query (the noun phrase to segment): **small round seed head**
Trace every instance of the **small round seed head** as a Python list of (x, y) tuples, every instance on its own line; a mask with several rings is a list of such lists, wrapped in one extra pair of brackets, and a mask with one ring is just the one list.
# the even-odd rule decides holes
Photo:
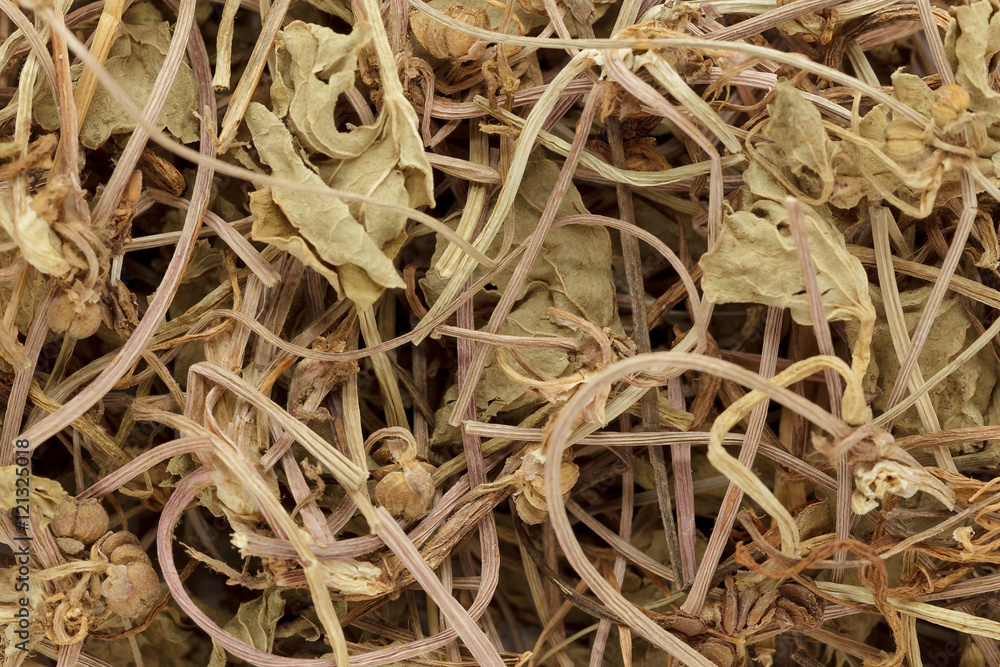
[(933, 102), (930, 109), (931, 115), (938, 126), (943, 127), (957, 119), (960, 115), (968, 109), (970, 102), (970, 95), (962, 86), (955, 84), (947, 84), (940, 87), (935, 93)]
[(128, 565), (114, 564), (109, 566), (101, 586), (101, 592), (106, 601), (109, 610), (123, 617), (132, 618), (139, 616), (158, 596), (159, 582), (155, 571), (149, 563), (147, 558), (147, 562), (134, 562)]
[(125, 545), (139, 545), (138, 538), (133, 534), (127, 531), (119, 531), (110, 535), (100, 543), (99, 548), (104, 555), (110, 557), (118, 547)]
[(927, 148), (924, 142), (924, 131), (918, 125), (906, 119), (898, 118), (889, 122), (885, 131), (885, 137), (888, 155), (894, 159), (904, 163), (913, 163), (926, 155)]
[[(445, 25), (426, 15), (412, 11), (410, 18), (411, 27), (415, 38), (431, 55), (439, 59), (455, 61), (475, 60), (484, 57), (487, 43), (473, 36)], [(490, 29), (490, 20), (486, 10), (480, 7), (470, 8), (454, 2), (444, 11), (449, 17), (465, 24), (484, 29)]]
[(58, 538), (69, 538), (77, 541), (86, 546), (92, 544), (107, 531), (109, 519), (107, 513), (98, 500), (94, 499), (77, 500), (67, 495), (60, 503), (55, 510), (55, 514), (50, 525), (54, 535)]
[(432, 475), (435, 470), (434, 466), (426, 462), (414, 460), (406, 460), (401, 463), (387, 466), (382, 470), (386, 473), (378, 482), (375, 489), (376, 501), (395, 517), (403, 517), (410, 520), (423, 516), (429, 508), (434, 496), (435, 486)]

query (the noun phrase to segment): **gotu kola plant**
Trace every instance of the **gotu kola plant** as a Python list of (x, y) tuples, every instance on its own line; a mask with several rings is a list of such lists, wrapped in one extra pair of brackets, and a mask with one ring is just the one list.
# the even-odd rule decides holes
[(20, 561), (0, 562), (0, 640), (8, 664), (31, 664), (39, 653), (61, 664), (408, 664), (743, 664), (900, 664), (950, 641), (955, 664), (1000, 664), (1000, 630), (989, 595), (996, 584), (997, 317), (998, 58), (997, 6), (986, 0), (947, 10), (929, 5), (688, 3), (550, 1), (225, 3), (214, 13), (190, 0), (158, 5), (112, 1), (98, 7), (0, 6), (13, 29), (0, 48), (0, 448), (0, 538), (14, 550), (29, 542), (30, 590), (21, 591)]

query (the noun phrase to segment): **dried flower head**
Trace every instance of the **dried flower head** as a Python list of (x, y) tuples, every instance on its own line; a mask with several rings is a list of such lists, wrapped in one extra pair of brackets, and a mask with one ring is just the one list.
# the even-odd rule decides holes
[(831, 457), (839, 456), (839, 452), (846, 450), (855, 481), (855, 490), (851, 499), (853, 511), (860, 516), (876, 508), (890, 494), (909, 499), (919, 491), (928, 492), (950, 509), (954, 507), (956, 493), (943, 482), (931, 474), (907, 452), (895, 444), (892, 436), (871, 426), (862, 426), (851, 436), (843, 440), (836, 448), (820, 437), (814, 435), (813, 442), (817, 450)]
[[(428, 15), (413, 10), (410, 15), (410, 24), (415, 38), (432, 56), (444, 60), (460, 62), (483, 59), (488, 45), (486, 41), (480, 40), (473, 36), (437, 21)], [(490, 19), (485, 9), (481, 7), (469, 8), (454, 2), (443, 12), (451, 18), (468, 25), (483, 29), (491, 29)]]
[(123, 617), (130, 618), (140, 616), (149, 605), (157, 599), (159, 590), (159, 581), (156, 573), (147, 558), (147, 562), (134, 562), (127, 565), (109, 565), (104, 579), (101, 585), (101, 592), (106, 601), (109, 610)]

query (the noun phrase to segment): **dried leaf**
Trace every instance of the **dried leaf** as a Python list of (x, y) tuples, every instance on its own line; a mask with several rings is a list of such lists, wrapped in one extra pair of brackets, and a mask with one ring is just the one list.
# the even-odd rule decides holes
[[(540, 257), (524, 281), (521, 293), (509, 316), (497, 332), (506, 335), (558, 336), (585, 337), (587, 332), (559, 325), (549, 310), (554, 308), (582, 317), (597, 327), (620, 331), (615, 305), (615, 287), (611, 267), (611, 244), (608, 232), (601, 227), (580, 225), (556, 228), (547, 235)], [(560, 169), (551, 161), (536, 158), (529, 163), (513, 209), (515, 243), (521, 242), (534, 231)], [(512, 411), (539, 405), (541, 399), (524, 386), (510, 379), (495, 356), (484, 370), (477, 389), (477, 405), (483, 420), (503, 411)], [(547, 375), (558, 378), (571, 368), (566, 351), (548, 348), (523, 348), (518, 352), (534, 366)], [(514, 271), (510, 268), (499, 275), (476, 299), (477, 307), (494, 304), (509, 282)], [(430, 304), (435, 301), (447, 283), (432, 267), (421, 284)], [(561, 217), (587, 213), (578, 192), (571, 187), (557, 215)], [(495, 254), (501, 248), (503, 239), (498, 237), (486, 254)], [(446, 245), (441, 240), (431, 264), (435, 266)], [(447, 400), (441, 411), (450, 411), (452, 402)], [(478, 279), (487, 269), (480, 267), (475, 274)], [(444, 435), (443, 425), (436, 433)]]
[(777, 164), (790, 171), (806, 194), (817, 193), (817, 199), (808, 203), (816, 205), (823, 203), (829, 198), (834, 184), (833, 160), (840, 147), (826, 135), (819, 111), (808, 101), (788, 81), (782, 80), (775, 87), (775, 101), (768, 107), (771, 117), (762, 133), (773, 140), (774, 144), (761, 146), (758, 150), (759, 155), (767, 161), (768, 170), (775, 173)]
[[(224, 627), (225, 631), (235, 638), (261, 651), (268, 652), (272, 651), (277, 624), (285, 613), (285, 601), (280, 588), (272, 588), (262, 594), (260, 598), (241, 604), (237, 613)], [(208, 667), (226, 667), (226, 651), (217, 643), (213, 642), (214, 646)]]
[(1000, 14), (995, 3), (988, 0), (981, 0), (972, 4), (952, 7), (953, 21), (945, 38), (945, 49), (956, 80), (970, 94), (971, 100), (970, 106), (973, 111), (1000, 118), (1000, 94), (993, 89), (990, 80), (997, 67), (1000, 54)]
[[(996, 362), (988, 349), (984, 349), (933, 388), (929, 394), (942, 429), (947, 430), (992, 424), (1000, 422), (1000, 402), (994, 397), (997, 380)], [(918, 359), (919, 366), (925, 377), (931, 377), (970, 345), (978, 336), (960, 297), (954, 296), (943, 301)], [(866, 393), (872, 398), (872, 407), (878, 411), (884, 411), (889, 392), (896, 381), (899, 365), (882, 305), (877, 298), (876, 303), (878, 315), (872, 339), (872, 359), (865, 378)], [(899, 296), (908, 333), (912, 334), (922, 313), (931, 288), (927, 286), (901, 292)], [(895, 419), (894, 432), (898, 435), (912, 435), (923, 431), (923, 426), (915, 407)], [(958, 446), (958, 451), (967, 451), (975, 445)]]
[[(138, 108), (143, 108), (147, 102), (157, 75), (162, 67), (172, 36), (171, 27), (152, 3), (136, 3), (125, 12), (114, 43), (104, 67)], [(191, 68), (185, 60), (181, 65), (164, 107), (155, 124), (158, 129), (164, 129), (185, 144), (198, 140), (198, 122), (193, 112), (197, 107), (196, 86)], [(103, 86), (98, 86), (80, 132), (80, 142), (87, 148), (94, 149), (104, 144), (112, 135), (130, 132), (135, 129), (136, 123), (121, 105), (117, 103)], [(58, 114), (50, 90), (45, 86), (35, 102), (36, 119), (45, 129), (54, 130), (59, 128)], [(83, 64), (70, 68), (75, 82), (83, 72)]]
[[(350, 212), (346, 203), (333, 197), (286, 190), (264, 188), (251, 194), (251, 210), (256, 216), (252, 231), (253, 239), (269, 243), (289, 252), (328, 279), (341, 294), (356, 301), (372, 303), (384, 287), (405, 287), (391, 261)], [(294, 181), (322, 187), (324, 183), (317, 173), (309, 168), (294, 148), (292, 136), (281, 122), (263, 106), (255, 103), (250, 105), (246, 117), (259, 153), (275, 175)]]
[(58, 481), (30, 474), (30, 490), (25, 480), (25, 476), (19, 475), (19, 470), (27, 470), (21, 466), (13, 465), (0, 468), (0, 509), (5, 511), (20, 508), (20, 513), (24, 514), (23, 508), (28, 507), (28, 514), (40, 516), (40, 525), (46, 527), (56, 515), (60, 502), (68, 495)]
[[(702, 256), (700, 263), (705, 272), (702, 282), (706, 298), (717, 303), (757, 303), (789, 309), (794, 320), (803, 325), (813, 325), (794, 242), (789, 229), (787, 210), (776, 202), (764, 200), (756, 203), (748, 210), (730, 213), (725, 218), (725, 226), (716, 248)], [(868, 364), (870, 332), (875, 320), (875, 310), (868, 292), (868, 278), (860, 262), (847, 251), (844, 236), (828, 218), (828, 210), (802, 206), (810, 252), (815, 265), (825, 313), (829, 321), (857, 320), (865, 333), (854, 346), (855, 372), (862, 376)]]
[(359, 55), (371, 39), (371, 28), (365, 24), (356, 25), (350, 34), (339, 34), (322, 26), (295, 21), (279, 32), (279, 42), (275, 54), (278, 75), (270, 91), (275, 114), (282, 119), (287, 115), (289, 128), (307, 151), (339, 159), (355, 158), (364, 153), (377, 139), (381, 128), (379, 124), (358, 127), (352, 131), (342, 132), (336, 128), (341, 124), (335, 109), (341, 95), (354, 86)]
[[(383, 107), (375, 123), (346, 132), (336, 131), (332, 113), (342, 92), (353, 85), (359, 50), (370, 41), (367, 27), (360, 25), (349, 35), (340, 35), (327, 28), (295, 22), (283, 30), (279, 69), (283, 87), (273, 94), (277, 115), (256, 103), (250, 105), (245, 117), (259, 154), (275, 175), (297, 182), (355, 192), (389, 203), (412, 207), (433, 203), (433, 184), (430, 165), (424, 155), (413, 108), (405, 98), (394, 72), (383, 88)], [(257, 217), (252, 230), (253, 238), (286, 250), (328, 279), (340, 293), (362, 307), (373, 304), (385, 288), (405, 286), (391, 262), (404, 240), (405, 213), (275, 188), (259, 190), (251, 195), (251, 209)], [(288, 129), (280, 120), (287, 104)]]

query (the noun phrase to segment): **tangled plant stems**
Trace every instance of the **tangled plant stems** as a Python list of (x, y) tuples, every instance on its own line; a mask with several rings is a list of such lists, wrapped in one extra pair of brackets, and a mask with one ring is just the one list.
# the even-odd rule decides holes
[(891, 4), (831, 0), (682, 2), (647, 0), (308, 0), (304, 2), (0, 2), (0, 515), (0, 640), (4, 665), (327, 665), (858, 665), (947, 664), (1000, 666), (1000, 613), (995, 602), (1000, 537), (1000, 317), (1000, 176), (1000, 11), (993, 2)]

